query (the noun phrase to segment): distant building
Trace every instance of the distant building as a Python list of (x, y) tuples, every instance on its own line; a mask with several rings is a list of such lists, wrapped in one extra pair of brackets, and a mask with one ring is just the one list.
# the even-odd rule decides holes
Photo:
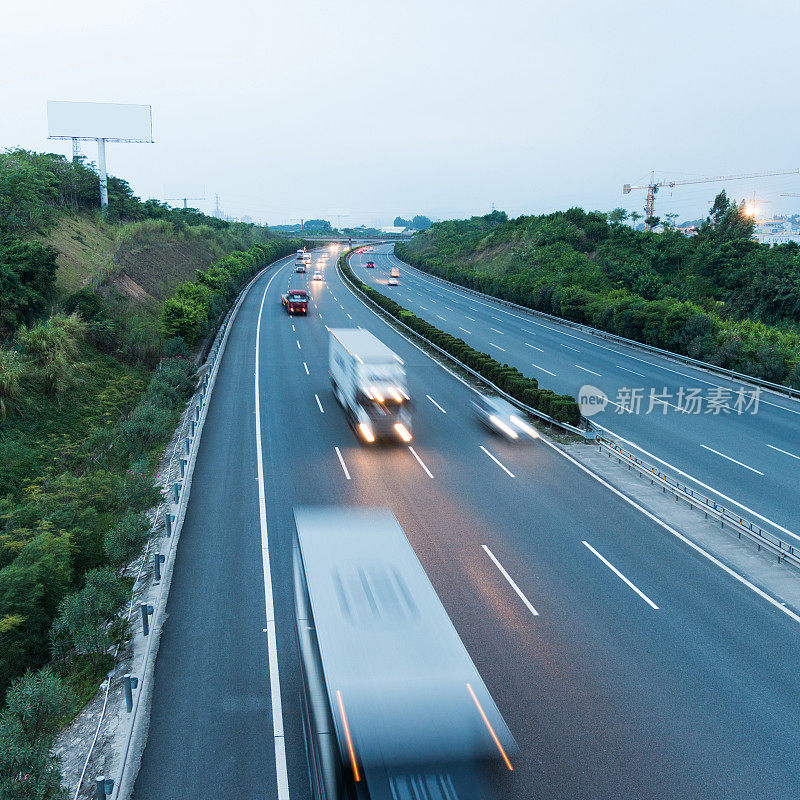
[(787, 218), (775, 218), (771, 219), (755, 220), (754, 226), (753, 238), (760, 243), (768, 244), (772, 246), (792, 242), (800, 243), (800, 227), (794, 224)]
[(696, 236), (698, 232), (698, 228), (693, 225), (689, 226), (677, 227), (676, 230), (682, 234), (687, 237), (692, 237)]
[(381, 226), (381, 232), (385, 234), (393, 234), (398, 235), (404, 233), (407, 229), (403, 226)]

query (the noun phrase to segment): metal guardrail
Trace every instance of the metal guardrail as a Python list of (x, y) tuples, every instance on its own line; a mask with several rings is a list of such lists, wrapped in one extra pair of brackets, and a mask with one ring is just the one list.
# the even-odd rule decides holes
[(455, 287), (483, 299), (511, 307), (533, 316), (537, 316), (558, 324), (576, 329), (593, 336), (627, 345), (631, 347), (697, 367), (711, 373), (717, 374), (761, 387), (800, 400), (800, 390), (714, 365), (707, 362), (604, 331), (600, 329), (543, 312), (457, 284), (397, 259), (402, 264), (418, 271), (427, 277), (446, 285)]
[(786, 542), (775, 534), (755, 524), (695, 490), (690, 486), (675, 479), (673, 477), (625, 450), (613, 440), (603, 437), (598, 439), (601, 450), (607, 452), (609, 458), (615, 457), (620, 464), (626, 464), (629, 469), (634, 469), (643, 477), (648, 477), (652, 484), (659, 484), (665, 492), (670, 491), (676, 498), (685, 501), (691, 509), (695, 508), (718, 520), (723, 528), (727, 525), (737, 532), (740, 538), (744, 536), (757, 544), (759, 550), (763, 547), (778, 556), (778, 562), (786, 562), (800, 569), (800, 547)]
[[(584, 438), (594, 440), (600, 436), (595, 431), (579, 428), (553, 418), (513, 397), (478, 372), (462, 362), (454, 356), (400, 320), (373, 300), (349, 279), (339, 267), (337, 262), (337, 267), (341, 276), (362, 299), (390, 318), (393, 322), (408, 331), (414, 336), (489, 387), (517, 407), (549, 424), (579, 435)], [(349, 260), (349, 252), (343, 256)]]

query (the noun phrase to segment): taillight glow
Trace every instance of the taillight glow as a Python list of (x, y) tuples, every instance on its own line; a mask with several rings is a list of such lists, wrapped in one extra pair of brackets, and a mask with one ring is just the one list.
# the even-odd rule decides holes
[(400, 423), (395, 423), (394, 427), (396, 431), (402, 440), (407, 443), (411, 441), (412, 437), (410, 433), (406, 427)]
[(514, 439), (519, 438), (517, 432), (515, 431), (496, 416), (492, 414), (489, 418), (490, 422), (496, 427), (505, 433), (509, 438)]
[(539, 434), (537, 430), (520, 418), (515, 415), (511, 415), (511, 420), (518, 428), (534, 439), (539, 438)]
[(468, 682), (466, 685), (469, 692), (478, 709), (481, 716), (490, 733), (492, 738), (500, 753), (507, 767), (511, 771), (513, 771), (513, 767), (508, 757), (487, 717), (471, 685)]
[(389, 393), (396, 402), (402, 402), (403, 398), (396, 388), (390, 387), (388, 390)]
[(355, 757), (354, 748), (344, 707), (341, 692), (337, 689), (337, 700), (344, 728), (346, 739), (355, 781), (360, 783), (360, 776), (356, 759)]
[(359, 429), (363, 437), (367, 442), (371, 443), (375, 441), (375, 437), (369, 426), (365, 423), (359, 423)]
[(379, 402), (384, 402), (385, 398), (384, 397), (375, 387), (371, 387), (371, 392), (374, 397), (374, 399), (378, 401)]

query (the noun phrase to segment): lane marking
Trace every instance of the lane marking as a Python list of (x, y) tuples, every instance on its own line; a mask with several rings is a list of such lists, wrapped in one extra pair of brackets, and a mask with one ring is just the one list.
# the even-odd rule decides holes
[(766, 446), (772, 449), (782, 453), (793, 458), (800, 460), (800, 456), (781, 449), (772, 445), (768, 444)]
[(490, 330), (494, 331), (502, 335), (505, 335), (503, 331), (497, 329), (490, 326)]
[(423, 307), (420, 303), (420, 308), (422, 308), (422, 309), (427, 311), (428, 310), (424, 305)]
[(476, 321), (475, 319), (466, 315), (464, 315), (466, 319), (470, 320), (471, 321)]
[(295, 332), (296, 332), (295, 330), (295, 326), (296, 325), (292, 324), (292, 331)]
[(433, 478), (433, 475), (417, 453), (412, 446), (409, 446), (409, 450), (414, 457), (418, 462), (423, 469), (425, 471), (429, 478)]
[(614, 365), (619, 369), (637, 375), (641, 377), (646, 377), (643, 373), (637, 372), (637, 371), (626, 368), (619, 365)]
[(300, 351), (301, 348), (301, 344), (300, 346), (299, 340), (296, 340), (297, 347)]
[(351, 315), (349, 313), (347, 314), (348, 318), (352, 320), (353, 319)]
[(757, 474), (763, 476), (764, 476), (764, 473), (758, 470), (719, 451), (705, 445), (700, 444), (701, 447), (722, 457)]
[(481, 444), (480, 449), (487, 455), (502, 469), (511, 477), (513, 478), (516, 476), (507, 468), (492, 454), (483, 446)]
[(525, 345), (540, 352), (545, 352), (543, 349), (536, 346), (532, 345), (528, 343), (524, 343), (527, 344)]
[(460, 326), (459, 325), (459, 329), (471, 335), (471, 331), (468, 330)]
[(447, 412), (428, 394), (426, 394), (427, 399), (429, 399), (441, 412), (446, 414)]
[(304, 360), (303, 364), (306, 374), (309, 375), (309, 370), (306, 362)]
[(658, 606), (634, 584), (627, 578), (612, 564), (605, 558), (593, 547), (586, 541), (581, 542), (618, 577), (655, 610), (659, 610)]
[(319, 396), (315, 392), (315, 398), (318, 406), (321, 413), (325, 413), (320, 400)]
[(259, 515), (267, 629), (267, 641), (269, 674), (278, 800), (286, 800), (290, 799), (282, 710), (273, 591), (269, 553), (269, 542), (266, 515), (260, 406), (260, 339), (261, 325), (266, 295), (272, 281), (279, 273), (280, 269), (268, 281), (263, 294), (258, 317), (255, 344), (255, 422)]
[(564, 347), (571, 350), (575, 352), (581, 352), (580, 350), (569, 345), (562, 343), (560, 343), (562, 347)]
[(588, 373), (595, 375), (595, 376), (602, 377), (602, 375), (601, 374), (583, 367), (577, 364), (574, 364), (574, 366)]
[(523, 593), (519, 587), (492, 552), (487, 545), (483, 544), (482, 547), (498, 569), (508, 582), (529, 610), (534, 616), (539, 616), (538, 612)]
[(351, 480), (351, 477), (340, 452), (339, 447), (335, 447), (335, 450), (344, 473), (347, 480)]
[(506, 352), (506, 350), (492, 342), (489, 342), (489, 345), (494, 347), (503, 352)]
[(341, 303), (339, 304), (341, 309), (344, 310), (343, 306)]
[(556, 376), (556, 374), (536, 364), (532, 363), (532, 366), (554, 377)]
[(436, 316), (440, 319), (444, 321), (446, 321), (446, 318), (442, 316), (437, 314)]

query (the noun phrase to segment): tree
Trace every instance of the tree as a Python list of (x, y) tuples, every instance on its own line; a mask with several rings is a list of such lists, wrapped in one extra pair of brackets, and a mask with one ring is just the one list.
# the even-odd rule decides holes
[(412, 228), (415, 230), (424, 230), (428, 228), (432, 225), (432, 221), (426, 216), (420, 215), (415, 215), (412, 220), (410, 226), (406, 226)]
[(312, 219), (304, 222), (303, 227), (304, 231), (317, 231), (326, 233), (331, 231), (332, 227), (329, 221), (321, 219)]
[(667, 221), (664, 228), (673, 228), (676, 219), (678, 218), (678, 214), (674, 212), (665, 215)]
[(618, 207), (607, 213), (607, 217), (609, 224), (619, 224), (625, 221), (629, 217), (627, 210), (620, 207)]
[(412, 221), (407, 219), (402, 218), (401, 216), (397, 216), (394, 220), (393, 225), (396, 227), (401, 227), (408, 228), (412, 226)]
[(150, 531), (150, 526), (144, 514), (128, 511), (113, 528), (106, 532), (104, 539), (104, 549), (109, 562), (119, 576), (124, 569), (141, 551), (147, 541)]
[(642, 218), (642, 214), (637, 211), (632, 211), (630, 214), (631, 224), (633, 229), (636, 229), (637, 221)]

